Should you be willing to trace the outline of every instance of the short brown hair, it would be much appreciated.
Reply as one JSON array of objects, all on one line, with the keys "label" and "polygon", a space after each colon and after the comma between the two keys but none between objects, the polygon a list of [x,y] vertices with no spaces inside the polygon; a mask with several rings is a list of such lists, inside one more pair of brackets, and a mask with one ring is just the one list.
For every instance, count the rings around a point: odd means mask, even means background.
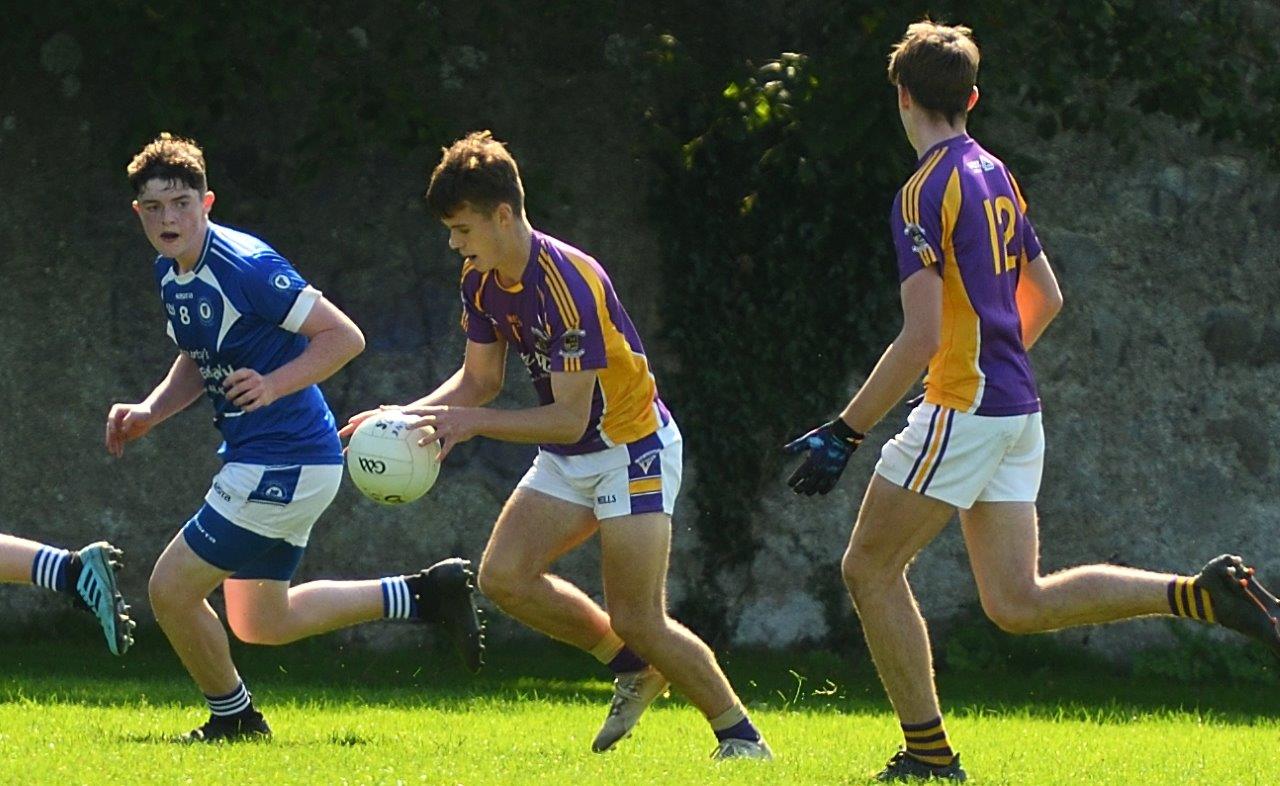
[{"label": "short brown hair", "polygon": [[194,140],[175,136],[163,131],[158,137],[144,147],[131,161],[126,168],[129,184],[138,195],[147,182],[156,178],[167,181],[178,181],[203,195],[207,189],[207,175],[203,152]]},{"label": "short brown hair", "polygon": [[524,206],[524,192],[517,165],[503,143],[493,138],[489,130],[471,132],[442,151],[444,156],[432,173],[425,197],[430,212],[437,218],[447,218],[468,203],[476,210],[491,212],[501,203],[508,203],[518,214],[522,214]]},{"label": "short brown hair", "polygon": [[969,27],[941,25],[926,18],[909,26],[905,35],[890,52],[887,72],[890,83],[906,88],[913,99],[926,109],[943,113],[949,122],[967,113],[969,100],[976,82],[980,54]]}]

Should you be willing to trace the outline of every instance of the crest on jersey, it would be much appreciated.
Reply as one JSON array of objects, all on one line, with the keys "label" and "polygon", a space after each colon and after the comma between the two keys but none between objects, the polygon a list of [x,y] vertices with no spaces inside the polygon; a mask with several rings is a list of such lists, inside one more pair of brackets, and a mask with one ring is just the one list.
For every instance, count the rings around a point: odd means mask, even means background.
[{"label": "crest on jersey", "polygon": [[918,254],[926,252],[930,247],[923,228],[919,224],[913,223],[905,224],[904,233],[911,242],[912,251]]},{"label": "crest on jersey", "polygon": [[275,287],[282,290],[288,290],[292,285],[292,279],[287,275],[283,273],[278,273],[273,278],[272,282]]},{"label": "crest on jersey", "polygon": [[549,351],[550,338],[548,332],[549,329],[544,325],[541,327],[535,324],[530,327],[530,331],[534,338],[534,349],[536,354],[540,356],[546,356]]},{"label": "crest on jersey", "polygon": [[198,317],[201,323],[207,326],[212,325],[214,320],[214,310],[210,301],[204,298],[199,298],[196,309]]},{"label": "crest on jersey", "polygon": [[995,168],[995,164],[990,158],[980,155],[978,159],[966,161],[966,167],[971,173],[976,174],[993,171]]},{"label": "crest on jersey", "polygon": [[585,349],[582,342],[586,335],[585,331],[576,328],[572,328],[565,331],[563,336],[559,353],[562,358],[569,359],[577,359],[582,357],[585,353]]}]

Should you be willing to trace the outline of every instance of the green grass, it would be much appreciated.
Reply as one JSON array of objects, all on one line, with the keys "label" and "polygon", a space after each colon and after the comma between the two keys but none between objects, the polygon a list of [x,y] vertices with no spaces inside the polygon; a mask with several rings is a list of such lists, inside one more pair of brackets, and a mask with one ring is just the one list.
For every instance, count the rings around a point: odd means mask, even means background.
[{"label": "green grass", "polygon": [[[243,674],[277,733],[270,743],[235,746],[182,746],[167,739],[203,721],[204,706],[155,631],[144,631],[143,645],[118,661],[86,639],[4,642],[0,652],[0,784],[154,783],[303,784],[757,784],[862,783],[893,752],[899,734],[870,668],[820,652],[791,655],[728,654],[722,660],[779,757],[773,764],[708,762],[713,739],[696,710],[676,698],[662,701],[644,718],[636,735],[605,756],[587,750],[607,703],[609,687],[590,657],[552,645],[499,653],[481,678],[468,678],[443,651],[357,653],[327,639],[278,649],[241,648],[235,653]],[[975,784],[1274,784],[1280,776],[1280,730],[1274,685],[1192,686],[1085,671],[1076,667],[1027,674],[943,675],[941,681],[949,731]]]}]

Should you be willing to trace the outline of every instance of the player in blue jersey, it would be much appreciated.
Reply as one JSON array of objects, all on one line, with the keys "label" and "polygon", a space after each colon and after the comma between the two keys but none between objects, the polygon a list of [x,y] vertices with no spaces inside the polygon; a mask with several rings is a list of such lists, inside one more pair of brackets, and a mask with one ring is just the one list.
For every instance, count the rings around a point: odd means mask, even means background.
[{"label": "player in blue jersey", "polygon": [[184,738],[191,741],[234,740],[271,734],[231,660],[224,627],[205,598],[219,586],[223,587],[228,624],[237,637],[248,643],[281,644],[381,617],[415,619],[440,624],[448,631],[470,669],[479,669],[484,634],[474,608],[469,562],[448,559],[416,574],[360,581],[315,581],[290,588],[290,581],[304,553],[313,524],[336,495],[342,475],[343,454],[332,414],[317,385],[362,351],[365,342],[358,327],[261,239],[208,221],[215,195],[207,188],[204,154],[194,142],[163,134],[139,152],[126,169],[144,232],[156,250],[155,279],[164,308],[167,332],[179,351],[166,377],[143,402],[113,405],[107,419],[106,448],[121,457],[125,446],[205,394],[224,441],[218,452],[224,462],[201,506],[161,554],[150,578],[149,593],[155,617],[209,704],[210,719]]},{"label": "player in blue jersey", "polygon": [[68,595],[76,607],[94,614],[102,628],[109,648],[113,654],[122,655],[132,643],[132,631],[135,624],[128,616],[128,609],[117,587],[115,573],[119,566],[121,552],[104,541],[96,542],[74,552],[6,534],[0,534],[0,583],[16,583],[31,584]]},{"label": "player in blue jersey", "polygon": [[1013,633],[1029,633],[1162,614],[1221,624],[1255,638],[1280,655],[1280,605],[1237,556],[1221,555],[1194,576],[1178,576],[1113,565],[1083,565],[1045,576],[1039,573],[1036,503],[1045,453],[1039,397],[1027,354],[1060,309],[1063,298],[1027,214],[1027,202],[1003,163],[966,133],[966,117],[977,101],[978,49],[968,29],[925,21],[911,25],[890,56],[888,71],[907,138],[918,155],[918,167],[894,200],[891,222],[899,272],[904,327],[839,417],[786,446],[807,457],[788,482],[798,494],[828,493],[865,435],[926,371],[924,400],[911,412],[906,428],[883,447],[843,558],[842,569],[879,674],[901,724],[905,744],[877,777],[881,780],[940,779],[963,781],[966,776],[945,732],[933,678],[928,632],[906,578],[907,565],[958,513],[983,609],[999,626]]}]

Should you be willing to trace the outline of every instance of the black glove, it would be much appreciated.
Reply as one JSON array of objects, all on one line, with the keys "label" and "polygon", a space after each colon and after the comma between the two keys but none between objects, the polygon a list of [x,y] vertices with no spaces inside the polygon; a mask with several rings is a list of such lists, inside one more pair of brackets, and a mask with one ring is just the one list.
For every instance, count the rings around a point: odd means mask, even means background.
[{"label": "black glove", "polygon": [[835,485],[853,453],[866,436],[855,431],[840,418],[836,419],[813,430],[786,445],[783,450],[789,454],[796,454],[807,450],[808,454],[803,464],[793,472],[787,482],[796,493],[808,495],[828,493]]}]

